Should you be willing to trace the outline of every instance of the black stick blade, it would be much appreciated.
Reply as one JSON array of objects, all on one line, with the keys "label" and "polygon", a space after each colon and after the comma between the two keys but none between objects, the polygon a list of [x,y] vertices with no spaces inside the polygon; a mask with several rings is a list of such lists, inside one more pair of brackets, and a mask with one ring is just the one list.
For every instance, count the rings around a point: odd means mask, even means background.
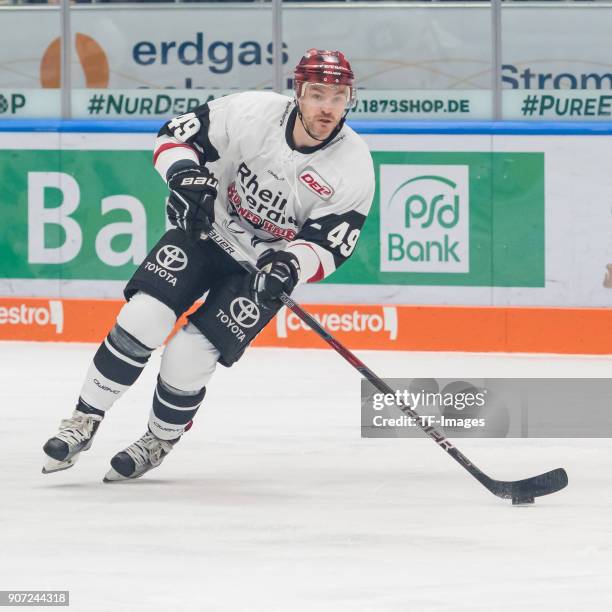
[{"label": "black stick blade", "polygon": [[527,479],[515,481],[500,481],[492,480],[488,489],[500,498],[509,499],[525,500],[550,494],[560,490],[566,487],[568,483],[568,477],[566,472],[562,467]]}]

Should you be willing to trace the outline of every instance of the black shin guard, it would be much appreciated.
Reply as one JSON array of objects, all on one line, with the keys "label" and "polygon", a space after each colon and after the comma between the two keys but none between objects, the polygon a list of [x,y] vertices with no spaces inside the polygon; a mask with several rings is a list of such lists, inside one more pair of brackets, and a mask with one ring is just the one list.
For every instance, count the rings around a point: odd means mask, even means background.
[{"label": "black shin guard", "polygon": [[130,385],[134,383],[144,368],[153,350],[140,342],[116,323],[94,356],[94,364],[103,376],[122,385]]},{"label": "black shin guard", "polygon": [[171,387],[159,377],[154,395],[152,409],[149,421],[149,428],[154,435],[165,440],[174,440],[181,436],[189,427],[206,393],[205,387],[197,391],[187,392]]},{"label": "black shin guard", "polygon": [[[122,328],[116,324],[99,347],[90,366],[79,400],[79,406],[94,408],[103,411],[109,409],[112,405],[136,380],[143,370],[148,361],[153,349],[144,345]],[[86,412],[80,407],[81,411]]]}]

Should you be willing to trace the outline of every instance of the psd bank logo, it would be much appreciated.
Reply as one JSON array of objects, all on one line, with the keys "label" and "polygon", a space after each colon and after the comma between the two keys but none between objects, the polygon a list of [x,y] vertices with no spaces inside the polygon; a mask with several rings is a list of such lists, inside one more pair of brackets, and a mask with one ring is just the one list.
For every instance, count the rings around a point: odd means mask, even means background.
[{"label": "psd bank logo", "polygon": [[380,215],[381,271],[388,272],[467,273],[469,268],[469,165],[432,165],[382,164],[380,168]]},{"label": "psd bank logo", "polygon": [[49,300],[48,307],[40,306],[33,306],[23,303],[18,305],[7,307],[0,306],[0,325],[38,326],[43,327],[50,325],[55,326],[56,334],[62,334],[64,326],[64,315],[62,302],[58,300]]},{"label": "psd bank logo", "polygon": [[[382,312],[364,312],[352,307],[338,307],[335,312],[329,312],[319,313],[311,311],[310,314],[327,330],[333,333],[338,332],[355,333],[360,334],[365,333],[386,334],[390,340],[396,340],[398,333],[398,315],[396,306],[385,306],[381,308]],[[284,306],[276,315],[276,330],[278,338],[287,338],[291,332],[310,331],[310,327],[300,319],[297,315]]]},{"label": "psd bank logo", "polygon": [[[109,64],[107,54],[98,42],[91,37],[81,33],[76,33],[75,40],[75,47],[79,62],[84,78],[86,88],[103,89],[108,87],[110,74]],[[61,40],[59,36],[51,42],[43,54],[40,66],[40,80],[42,88],[59,88],[61,79]]]}]

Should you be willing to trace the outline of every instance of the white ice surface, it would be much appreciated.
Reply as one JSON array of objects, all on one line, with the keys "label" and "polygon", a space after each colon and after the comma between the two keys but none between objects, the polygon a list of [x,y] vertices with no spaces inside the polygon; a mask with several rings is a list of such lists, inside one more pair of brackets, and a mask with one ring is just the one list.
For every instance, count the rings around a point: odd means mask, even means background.
[{"label": "white ice surface", "polygon": [[[308,612],[552,611],[562,612],[611,610],[612,602],[612,444],[610,440],[459,440],[458,447],[495,478],[521,478],[563,465],[569,471],[570,487],[529,507],[515,507],[492,496],[428,439],[360,439],[359,376],[332,351],[251,350],[233,369],[219,368],[194,426],[160,468],[135,482],[111,486],[100,482],[112,455],[144,433],[159,357],[156,353],[141,379],[107,416],[93,446],[71,470],[45,476],[39,472],[43,463],[42,445],[71,410],[95,346],[0,342],[0,377],[2,392],[0,495],[0,589],[70,589],[71,611],[126,610]],[[612,358],[589,358],[364,352],[359,355],[381,376],[485,377],[489,376],[608,377],[612,371]]]}]

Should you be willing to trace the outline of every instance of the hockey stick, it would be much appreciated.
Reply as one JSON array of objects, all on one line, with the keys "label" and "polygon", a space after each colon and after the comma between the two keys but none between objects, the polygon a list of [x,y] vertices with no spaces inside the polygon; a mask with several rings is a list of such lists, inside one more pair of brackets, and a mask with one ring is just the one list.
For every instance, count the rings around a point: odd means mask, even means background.
[{"label": "hockey stick", "polygon": [[[567,473],[562,467],[533,477],[514,481],[494,480],[483,472],[462,453],[441,433],[432,426],[425,425],[417,413],[409,405],[397,403],[398,408],[406,415],[413,418],[422,430],[466,470],[493,494],[503,499],[511,499],[514,505],[534,503],[535,497],[547,495],[563,489],[568,483]],[[349,350],[326,330],[319,323],[288,295],[283,293],[279,299],[348,362],[377,389],[383,393],[394,394],[394,390],[380,378]],[[246,270],[256,272],[257,268],[246,255],[221,235],[217,228],[207,234],[212,240]]]}]

